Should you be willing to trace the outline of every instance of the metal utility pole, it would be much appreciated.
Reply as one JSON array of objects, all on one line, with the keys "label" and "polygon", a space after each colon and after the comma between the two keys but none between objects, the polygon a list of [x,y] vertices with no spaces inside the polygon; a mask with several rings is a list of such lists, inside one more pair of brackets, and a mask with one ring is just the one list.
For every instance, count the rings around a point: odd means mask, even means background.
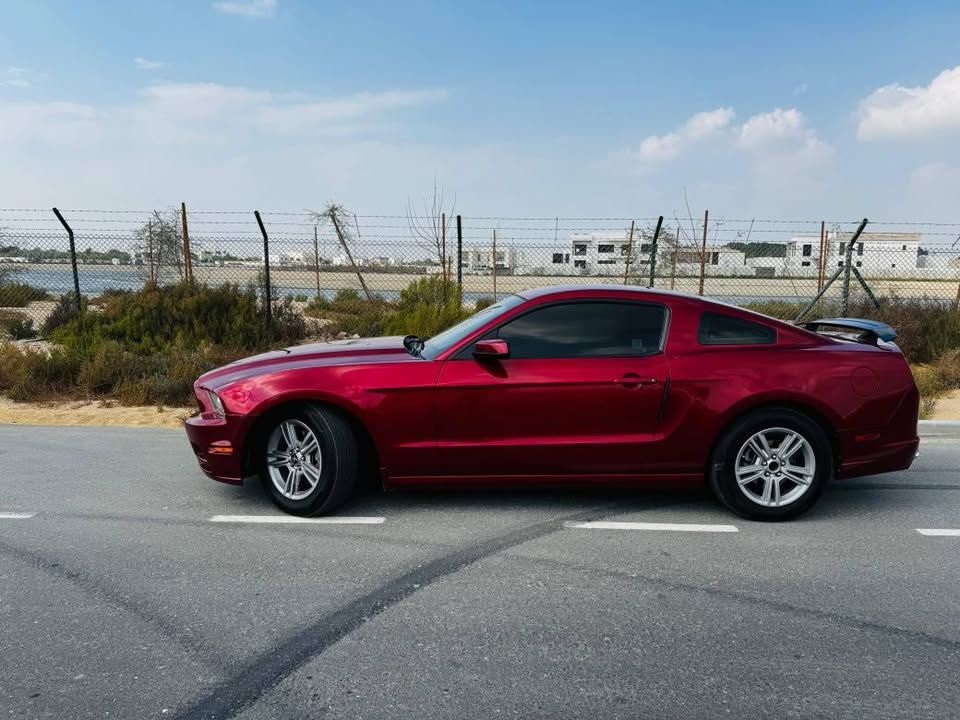
[{"label": "metal utility pole", "polygon": [[703,233],[701,254],[699,286],[698,293],[701,297],[704,293],[704,284],[706,260],[706,254],[709,210],[705,210],[703,228]]},{"label": "metal utility pole", "polygon": [[820,249],[818,259],[818,291],[822,289],[825,277],[826,259],[826,255],[828,248],[825,221],[821,221],[820,240]]},{"label": "metal utility pole", "polygon": [[630,266],[633,247],[633,241],[635,225],[635,221],[631,219],[627,249],[627,252],[625,260],[624,285],[628,285],[629,279]]},{"label": "metal utility pole", "polygon": [[182,238],[184,258],[185,279],[191,286],[193,283],[192,258],[190,247],[190,243],[188,230],[187,213],[185,203],[181,203]]},{"label": "metal utility pole", "polygon": [[457,281],[459,288],[461,306],[463,301],[462,270],[462,254],[463,250],[462,243],[462,219],[460,214],[456,215],[457,231],[457,260],[458,264],[457,275]]},{"label": "metal utility pole", "polygon": [[492,255],[491,260],[493,287],[493,296],[495,303],[497,299],[497,276],[496,243],[496,229],[494,229],[492,239]]},{"label": "metal utility pole", "polygon": [[320,282],[319,248],[318,241],[318,230],[316,224],[314,227],[314,253],[315,263],[316,285],[316,299],[319,300],[321,295]]}]

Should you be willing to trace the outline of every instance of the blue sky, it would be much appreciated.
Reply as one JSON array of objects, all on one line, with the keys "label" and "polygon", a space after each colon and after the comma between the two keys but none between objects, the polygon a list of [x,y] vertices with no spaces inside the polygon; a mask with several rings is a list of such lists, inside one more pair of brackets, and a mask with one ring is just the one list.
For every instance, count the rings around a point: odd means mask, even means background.
[{"label": "blue sky", "polygon": [[197,207],[305,208],[335,199],[360,212],[402,213],[407,198],[426,195],[436,177],[465,213],[562,216],[675,214],[685,204],[732,216],[960,220],[960,48],[955,37],[960,11],[958,3],[564,2],[346,2],[291,0],[56,2],[51,0],[6,0],[0,51],[0,205],[144,208],[186,201]]}]

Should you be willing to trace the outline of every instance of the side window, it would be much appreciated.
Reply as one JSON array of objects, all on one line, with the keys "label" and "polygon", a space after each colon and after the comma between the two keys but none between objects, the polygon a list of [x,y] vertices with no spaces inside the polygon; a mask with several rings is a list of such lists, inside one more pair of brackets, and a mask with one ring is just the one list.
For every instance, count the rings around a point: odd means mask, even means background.
[{"label": "side window", "polygon": [[508,342],[510,347],[510,357],[515,359],[593,357],[653,354],[660,351],[666,319],[665,306],[650,304],[584,301],[550,306],[530,312],[500,327],[495,336]]},{"label": "side window", "polygon": [[716,313],[706,312],[702,315],[698,331],[698,340],[701,344],[714,345],[745,344],[769,344],[775,342],[776,334],[774,329],[762,324],[739,318]]}]

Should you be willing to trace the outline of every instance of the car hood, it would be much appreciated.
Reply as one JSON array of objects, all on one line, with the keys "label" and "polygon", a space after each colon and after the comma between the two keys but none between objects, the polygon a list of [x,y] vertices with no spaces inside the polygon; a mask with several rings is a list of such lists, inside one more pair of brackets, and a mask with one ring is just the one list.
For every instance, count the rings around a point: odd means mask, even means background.
[{"label": "car hood", "polygon": [[242,359],[205,373],[196,382],[196,386],[216,389],[237,381],[283,370],[305,367],[336,366],[378,362],[399,362],[422,361],[408,353],[403,344],[403,336],[343,340],[306,344],[268,352]]}]

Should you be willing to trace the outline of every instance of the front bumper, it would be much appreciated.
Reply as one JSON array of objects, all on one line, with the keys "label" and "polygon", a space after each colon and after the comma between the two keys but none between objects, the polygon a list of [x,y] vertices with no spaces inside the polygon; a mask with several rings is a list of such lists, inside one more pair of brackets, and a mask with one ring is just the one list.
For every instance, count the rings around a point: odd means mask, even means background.
[{"label": "front bumper", "polygon": [[201,470],[209,477],[220,482],[237,485],[243,482],[241,451],[238,441],[239,417],[228,414],[224,417],[210,412],[202,412],[189,417],[184,424],[187,435]]}]

